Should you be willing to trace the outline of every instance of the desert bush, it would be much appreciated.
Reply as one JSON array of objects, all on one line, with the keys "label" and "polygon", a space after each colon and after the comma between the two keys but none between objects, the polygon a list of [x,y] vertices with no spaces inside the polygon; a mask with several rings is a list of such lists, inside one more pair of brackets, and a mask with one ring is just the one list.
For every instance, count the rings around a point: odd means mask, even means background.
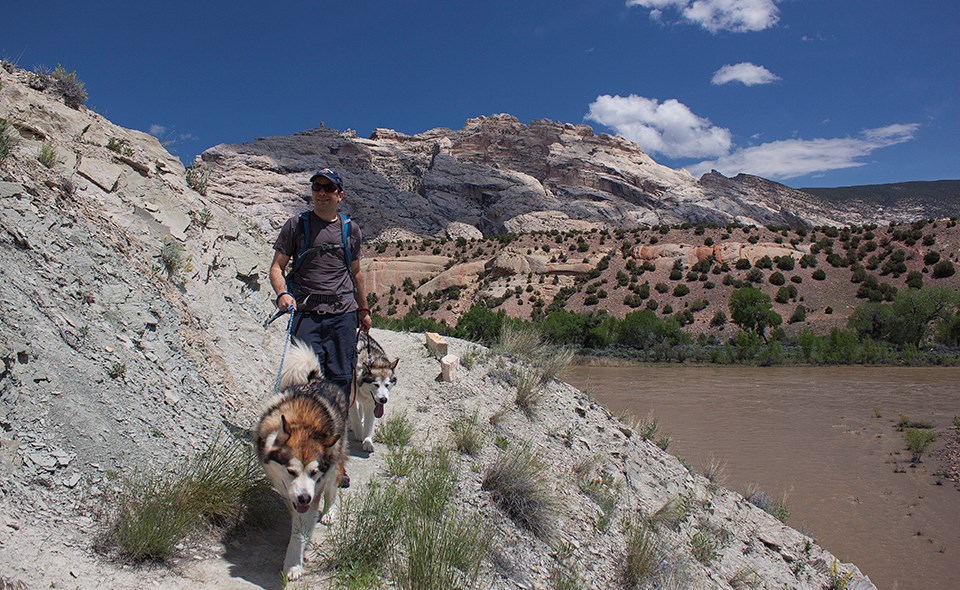
[{"label": "desert bush", "polygon": [[154,474],[143,473],[135,474],[123,485],[116,502],[117,512],[110,520],[106,541],[117,548],[122,556],[131,560],[166,559],[172,555],[178,543],[207,523],[227,525],[256,520],[257,515],[251,513],[269,493],[269,487],[256,460],[245,442],[224,438],[216,438],[207,450],[178,468],[166,469]]},{"label": "desert bush", "polygon": [[935,264],[933,268],[932,277],[936,279],[949,277],[955,274],[955,268],[952,262],[948,260],[942,260]]},{"label": "desert bush", "polygon": [[821,269],[817,269],[812,273],[812,278],[815,280],[825,280],[826,276],[826,272]]},{"label": "desert bush", "polygon": [[789,319],[790,324],[804,322],[806,319],[807,311],[806,307],[801,304],[797,306],[797,307],[792,314]]},{"label": "desert bush", "polygon": [[657,526],[665,526],[673,530],[679,530],[681,524],[689,518],[693,505],[694,498],[692,492],[687,492],[676,497],[668,501],[649,518],[650,524]]},{"label": "desert bush", "polygon": [[87,99],[87,94],[84,83],[78,79],[75,71],[68,72],[59,64],[54,70],[51,75],[54,87],[62,96],[66,105],[77,110]]},{"label": "desert bush", "polygon": [[554,491],[554,485],[547,476],[547,470],[529,443],[517,445],[501,454],[494,464],[485,470],[482,480],[481,489],[491,492],[492,499],[503,509],[505,513],[519,525],[529,530],[542,539],[549,539],[555,530],[559,503]]},{"label": "desert bush", "polygon": [[399,588],[435,589],[484,587],[480,566],[489,553],[489,534],[478,517],[459,512],[453,501],[456,483],[454,466],[444,451],[417,458],[415,467],[418,477],[408,479],[404,484],[375,482],[357,495],[349,497],[342,503],[331,540],[332,548],[325,556],[321,566],[336,573],[341,588],[378,587],[386,577]]},{"label": "desert bush", "polygon": [[161,249],[160,258],[163,270],[166,272],[168,279],[180,283],[185,282],[185,275],[193,271],[192,260],[192,255],[186,255],[185,246],[172,237],[173,236],[165,235]]},{"label": "desert bush", "polygon": [[210,172],[203,169],[199,163],[195,163],[186,169],[186,182],[189,187],[201,195],[206,195],[208,188]]},{"label": "desert bush", "polygon": [[730,535],[728,531],[710,524],[707,520],[702,520],[698,524],[696,532],[692,534],[690,540],[692,553],[695,559],[704,565],[709,566],[713,561],[717,559],[723,547],[728,541]]},{"label": "desert bush", "polygon": [[0,164],[2,164],[10,155],[18,140],[14,132],[13,126],[8,123],[5,119],[0,119]]},{"label": "desert bush", "polygon": [[454,446],[458,451],[471,455],[475,455],[480,452],[484,444],[485,434],[482,427],[479,422],[479,414],[475,412],[468,416],[459,416],[450,423],[450,427],[453,436]]},{"label": "desert bush", "polygon": [[936,251],[931,250],[926,253],[923,258],[924,264],[929,265],[927,266],[933,265],[940,261],[941,257],[940,253]]},{"label": "desert bush", "polygon": [[592,500],[601,509],[601,515],[594,524],[598,532],[606,532],[609,528],[620,497],[619,490],[613,477],[606,470],[602,470],[596,477],[592,477],[589,471],[579,478],[577,483],[581,492]]},{"label": "desert bush", "polygon": [[639,517],[634,517],[624,522],[625,536],[625,549],[623,578],[629,588],[636,588],[641,587],[656,576],[661,565],[666,558],[667,551],[654,525],[646,519]]},{"label": "desert bush", "polygon": [[52,168],[59,162],[58,153],[52,144],[48,143],[43,143],[39,149],[37,157],[41,164],[48,168]]},{"label": "desert bush", "polygon": [[529,417],[533,417],[537,406],[542,399],[545,393],[544,389],[540,386],[542,383],[542,373],[533,367],[523,366],[517,366],[510,372],[509,383],[516,388],[514,401],[517,407],[523,411]]},{"label": "desert bush", "polygon": [[920,464],[922,456],[937,439],[937,434],[935,430],[923,428],[908,428],[904,430],[904,438],[908,449],[912,454],[911,462]]},{"label": "desert bush", "polygon": [[115,137],[111,137],[108,141],[106,147],[110,150],[114,152],[128,157],[134,154],[133,150],[130,146],[128,140]]},{"label": "desert bush", "polygon": [[785,523],[789,517],[790,512],[785,495],[776,500],[771,497],[764,491],[755,486],[751,486],[747,491],[746,500],[781,521]]},{"label": "desert bush", "polygon": [[386,419],[378,421],[376,427],[374,435],[374,440],[389,446],[399,447],[403,447],[409,444],[413,434],[414,428],[412,421],[408,418],[406,412],[402,412]]},{"label": "desert bush", "polygon": [[503,323],[499,339],[498,350],[521,358],[527,358],[539,348],[542,342],[542,335],[539,329],[528,323],[507,320]]}]

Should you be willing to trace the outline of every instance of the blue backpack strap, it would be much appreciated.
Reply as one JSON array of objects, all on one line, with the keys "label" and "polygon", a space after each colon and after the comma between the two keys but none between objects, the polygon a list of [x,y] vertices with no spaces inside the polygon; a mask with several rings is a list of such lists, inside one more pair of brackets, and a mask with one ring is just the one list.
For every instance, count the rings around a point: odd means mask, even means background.
[{"label": "blue backpack strap", "polygon": [[342,232],[341,239],[344,259],[349,273],[352,271],[352,250],[349,241],[351,230],[350,224],[351,225],[350,219],[345,213],[340,213],[340,217],[342,222]]},{"label": "blue backpack strap", "polygon": [[300,242],[296,258],[294,259],[293,268],[295,272],[302,264],[306,253],[310,246],[310,238],[311,234],[310,229],[310,210],[300,213],[298,225]]}]

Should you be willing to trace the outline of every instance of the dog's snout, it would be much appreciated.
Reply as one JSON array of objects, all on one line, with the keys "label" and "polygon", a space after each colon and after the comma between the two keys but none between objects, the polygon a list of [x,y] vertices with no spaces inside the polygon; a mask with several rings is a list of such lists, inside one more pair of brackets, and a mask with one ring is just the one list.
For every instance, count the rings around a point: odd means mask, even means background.
[{"label": "dog's snout", "polygon": [[312,497],[309,493],[304,493],[297,496],[297,502],[300,504],[308,504],[312,501]]},{"label": "dog's snout", "polygon": [[388,400],[389,399],[385,396],[378,398],[377,402],[381,404],[386,404]]}]

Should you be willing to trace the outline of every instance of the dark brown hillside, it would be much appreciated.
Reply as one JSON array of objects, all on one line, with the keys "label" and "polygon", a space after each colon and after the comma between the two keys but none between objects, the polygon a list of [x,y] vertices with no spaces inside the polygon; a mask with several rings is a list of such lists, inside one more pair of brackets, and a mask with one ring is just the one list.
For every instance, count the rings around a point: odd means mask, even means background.
[{"label": "dark brown hillside", "polygon": [[[959,265],[960,231],[955,220],[945,219],[882,227],[791,229],[731,226],[680,226],[625,230],[600,230],[538,233],[459,241],[444,239],[383,242],[366,246],[365,255],[378,315],[399,318],[411,311],[452,325],[474,304],[481,303],[524,320],[543,316],[558,295],[568,295],[563,309],[580,312],[602,311],[622,319],[630,311],[654,307],[657,315],[682,314],[688,332],[725,339],[737,332],[734,324],[710,325],[718,310],[729,316],[728,299],[737,286],[751,284],[769,295],[788,335],[807,327],[824,334],[835,326],[844,327],[853,310],[864,303],[907,287],[908,273],[919,272],[923,285],[960,289],[960,274],[934,279],[933,257]],[[418,257],[434,257],[434,268],[392,276],[384,270],[403,261],[416,269]],[[789,323],[800,305],[806,309],[805,321]],[[870,279],[854,281],[862,273]]]}]

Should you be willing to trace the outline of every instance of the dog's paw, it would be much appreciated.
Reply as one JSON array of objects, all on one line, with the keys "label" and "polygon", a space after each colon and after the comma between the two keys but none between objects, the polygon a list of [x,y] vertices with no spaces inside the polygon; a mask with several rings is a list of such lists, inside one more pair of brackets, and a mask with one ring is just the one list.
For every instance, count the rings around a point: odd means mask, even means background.
[{"label": "dog's paw", "polygon": [[374,452],[374,446],[373,442],[371,438],[367,438],[363,440],[362,445],[363,450],[367,452]]},{"label": "dog's paw", "polygon": [[328,512],[328,513],[321,515],[318,521],[321,525],[326,526],[332,526],[334,523],[334,515],[332,512]]},{"label": "dog's paw", "polygon": [[304,571],[304,567],[301,565],[296,565],[286,569],[286,578],[289,580],[295,580],[300,579],[303,575]]}]

